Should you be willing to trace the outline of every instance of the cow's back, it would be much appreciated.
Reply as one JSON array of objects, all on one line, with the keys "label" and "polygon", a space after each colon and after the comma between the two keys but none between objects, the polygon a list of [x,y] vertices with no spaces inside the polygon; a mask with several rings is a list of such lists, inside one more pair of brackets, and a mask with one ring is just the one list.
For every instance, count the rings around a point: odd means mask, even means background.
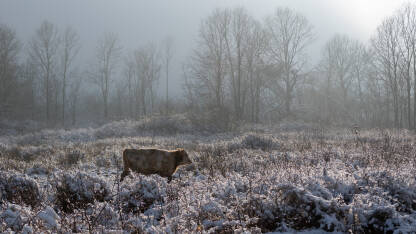
[{"label": "cow's back", "polygon": [[123,158],[125,170],[128,169],[144,174],[152,174],[156,173],[165,176],[169,176],[175,166],[170,155],[168,151],[161,150],[157,149],[126,149],[123,153]]}]

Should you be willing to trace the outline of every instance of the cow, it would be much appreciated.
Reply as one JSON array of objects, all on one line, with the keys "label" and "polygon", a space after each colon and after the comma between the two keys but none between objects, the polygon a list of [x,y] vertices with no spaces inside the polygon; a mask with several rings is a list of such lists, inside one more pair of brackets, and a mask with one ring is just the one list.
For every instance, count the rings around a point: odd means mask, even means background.
[{"label": "cow", "polygon": [[172,176],[181,165],[191,164],[192,162],[189,158],[185,150],[180,148],[171,151],[151,148],[147,149],[125,149],[123,153],[123,157],[124,169],[121,175],[120,183],[129,174],[130,170],[146,175],[155,174],[168,178],[168,182],[172,181]]}]

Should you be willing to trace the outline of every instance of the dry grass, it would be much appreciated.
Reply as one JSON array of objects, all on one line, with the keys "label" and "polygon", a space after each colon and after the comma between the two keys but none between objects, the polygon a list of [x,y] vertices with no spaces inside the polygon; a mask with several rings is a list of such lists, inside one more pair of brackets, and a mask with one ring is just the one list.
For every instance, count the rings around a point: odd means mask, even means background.
[{"label": "dry grass", "polygon": [[[160,135],[148,136],[147,135],[112,137],[82,142],[58,140],[54,144],[33,142],[26,138],[25,144],[10,144],[0,149],[0,170],[10,178],[27,178],[27,181],[35,181],[36,186],[29,186],[30,183],[5,180],[0,186],[6,195],[2,196],[3,206],[0,210],[1,231],[9,228],[20,232],[25,224],[33,227],[34,232],[49,229],[37,218],[36,213],[48,206],[53,207],[60,217],[59,223],[62,224],[51,231],[84,231],[99,232],[100,230],[120,230],[121,228],[132,232],[195,232],[201,230],[226,233],[231,231],[267,232],[268,231],[319,230],[345,232],[352,231],[356,233],[382,232],[394,229],[408,230],[416,223],[415,150],[414,143],[415,135],[405,131],[365,130],[357,133],[347,129],[263,130],[256,133],[223,133],[204,137],[187,131],[173,129],[173,136],[165,132]],[[183,146],[188,152],[195,165],[181,168],[171,184],[167,184],[165,179],[157,176],[146,177],[138,174],[127,178],[126,183],[118,184],[119,175],[122,170],[121,153],[124,148],[157,147],[170,149]],[[19,217],[25,217],[16,227],[6,222],[2,214],[11,208],[11,204],[20,204],[22,211],[17,212]],[[21,189],[21,195],[15,199],[7,195],[7,187],[25,183],[29,185]],[[27,200],[36,201],[37,208]]]}]

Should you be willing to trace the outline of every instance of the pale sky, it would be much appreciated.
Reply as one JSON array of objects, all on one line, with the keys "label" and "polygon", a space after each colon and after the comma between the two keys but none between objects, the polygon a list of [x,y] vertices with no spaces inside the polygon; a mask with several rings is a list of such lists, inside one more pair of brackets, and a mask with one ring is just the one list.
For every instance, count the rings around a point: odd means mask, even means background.
[{"label": "pale sky", "polygon": [[[78,62],[80,67],[94,59],[92,54],[98,39],[105,32],[113,32],[117,33],[125,52],[138,47],[151,41],[157,43],[161,42],[165,36],[170,36],[174,38],[174,54],[172,70],[173,88],[180,94],[179,88],[182,84],[180,67],[195,45],[199,26],[201,19],[209,15],[212,10],[218,7],[244,6],[256,19],[262,20],[273,12],[276,7],[288,7],[301,13],[308,19],[315,29],[316,39],[310,47],[310,58],[311,64],[319,60],[320,51],[324,43],[337,33],[346,34],[355,39],[367,42],[377,27],[385,17],[392,15],[406,0],[400,0],[111,0],[0,0],[0,23],[8,25],[15,29],[20,40],[26,45],[43,20],[47,20],[55,24],[63,31],[66,25],[70,25],[79,33],[82,44]],[[160,85],[163,90],[163,83],[161,79]]]}]

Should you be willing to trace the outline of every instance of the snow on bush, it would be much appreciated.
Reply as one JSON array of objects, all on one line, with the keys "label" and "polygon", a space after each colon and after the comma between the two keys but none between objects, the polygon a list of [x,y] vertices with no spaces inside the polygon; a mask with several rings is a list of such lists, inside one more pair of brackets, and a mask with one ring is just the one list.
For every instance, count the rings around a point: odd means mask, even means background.
[{"label": "snow on bush", "polygon": [[183,115],[177,115],[169,117],[157,117],[144,119],[136,121],[126,120],[111,122],[96,128],[85,128],[66,130],[61,129],[57,130],[50,130],[46,129],[30,132],[22,131],[21,135],[16,134],[2,135],[0,133],[0,145],[10,146],[19,145],[32,145],[37,146],[47,144],[66,143],[70,142],[75,143],[79,143],[92,142],[101,139],[140,136],[147,136],[174,135],[180,133],[193,133],[197,132]]},{"label": "snow on bush", "polygon": [[104,125],[99,128],[96,129],[94,134],[97,139],[121,137],[130,136],[132,136],[136,134],[136,126],[137,122],[133,121],[125,120],[127,121],[110,122],[112,123],[106,124]]},{"label": "snow on bush", "polygon": [[39,212],[38,216],[46,225],[49,229],[57,229],[61,226],[59,224],[60,218],[54,210],[54,209],[49,206],[47,206],[43,211]]},{"label": "snow on bush", "polygon": [[56,187],[56,204],[62,211],[67,212],[73,212],[74,209],[79,209],[86,208],[88,204],[94,204],[95,201],[103,202],[110,199],[110,190],[109,186],[105,180],[97,176],[92,174],[88,174],[84,172],[66,172],[59,176],[58,183]]},{"label": "snow on bush", "polygon": [[21,215],[22,211],[22,207],[21,207],[17,205],[12,205],[9,207],[1,213],[0,218],[4,222],[5,226],[5,228],[10,228],[14,231],[18,231],[22,229],[23,227],[23,223],[24,221]]},{"label": "snow on bush", "polygon": [[40,164],[35,164],[33,167],[29,168],[26,172],[26,174],[30,176],[37,175],[49,175],[51,173],[50,169],[49,169],[44,166]]},{"label": "snow on bush", "polygon": [[59,158],[59,164],[65,167],[69,167],[73,166],[79,162],[79,161],[85,157],[85,155],[79,151],[71,151],[73,152],[69,152]]},{"label": "snow on bush", "polygon": [[25,175],[17,174],[13,174],[9,175],[5,173],[0,171],[0,190],[1,200],[4,200],[18,204],[25,204],[34,207],[39,205],[41,200],[41,196],[39,186],[37,182],[33,179]]},{"label": "snow on bush", "polygon": [[30,226],[26,224],[23,226],[22,233],[23,234],[30,234],[34,233],[33,230],[34,229]]},{"label": "snow on bush", "polygon": [[14,135],[20,134],[26,132],[31,132],[36,131],[44,127],[45,127],[43,123],[37,122],[30,120],[19,121],[7,120],[2,119],[1,121],[0,119],[0,136],[5,135],[9,136]]},{"label": "snow on bush", "polygon": [[121,188],[120,198],[121,205],[125,213],[142,213],[151,208],[153,204],[159,203],[163,201],[163,197],[166,196],[166,179],[156,175],[149,176],[137,175],[133,175],[133,179],[135,182],[127,184],[123,184]]},{"label": "snow on bush", "polygon": [[298,230],[302,230],[312,228],[319,228],[323,230],[332,232],[335,231],[346,231],[345,221],[348,217],[349,208],[343,205],[343,203],[333,199],[328,200],[321,197],[314,196],[308,191],[301,188],[298,188],[292,185],[282,185],[277,188],[277,190],[280,194],[278,201],[280,214],[278,219],[282,220],[285,224],[285,226]]},{"label": "snow on bush", "polygon": [[[416,233],[416,174],[413,143],[414,135],[408,132],[384,132],[368,130],[353,135],[347,130],[297,129],[291,132],[266,130],[262,133],[223,133],[205,137],[187,130],[188,123],[173,122],[166,132],[162,129],[152,132],[158,126],[165,126],[157,120],[148,119],[137,121],[119,121],[95,129],[63,131],[42,131],[36,137],[45,137],[40,145],[38,140],[23,146],[16,143],[17,136],[12,140],[0,140],[4,145],[2,153],[14,147],[21,147],[21,151],[35,151],[39,148],[44,149],[39,155],[47,154],[46,165],[41,161],[32,162],[10,160],[26,170],[29,177],[6,169],[0,172],[0,192],[2,199],[0,210],[0,230],[22,232],[25,228],[30,232],[120,232],[171,233],[218,233],[303,232],[320,233],[324,231],[346,233]],[[172,182],[167,183],[166,179],[156,175],[146,176],[133,173],[119,185],[122,149],[129,147],[147,147],[176,148],[183,144],[194,162],[193,166],[178,172]],[[19,180],[30,181],[38,184],[38,192],[48,196],[39,196],[41,207],[32,207],[23,201],[27,199],[7,200],[10,185],[34,188]],[[74,157],[73,163],[81,161],[78,167],[60,167],[60,156],[70,152],[78,152],[86,157]],[[77,143],[77,138],[81,132],[84,137]],[[10,221],[17,216],[17,226]],[[0,158],[7,164],[8,158]]]},{"label": "snow on bush", "polygon": [[189,120],[185,116],[181,115],[174,115],[176,116],[164,117],[160,117],[145,119],[141,124],[137,126],[137,131],[149,131],[153,134],[161,135],[166,134],[189,133],[194,131]]},{"label": "snow on bush", "polygon": [[271,137],[257,134],[249,134],[245,136],[244,137],[241,142],[242,144],[243,145],[250,149],[260,149],[264,151],[267,150],[277,149],[279,148],[279,144],[272,138]]},{"label": "snow on bush", "polygon": [[107,228],[110,228],[117,225],[119,223],[120,217],[118,213],[111,204],[107,203],[108,202],[104,202],[99,204],[98,204],[96,208],[99,212],[97,213],[95,217],[95,221],[97,224]]},{"label": "snow on bush", "polygon": [[53,147],[45,145],[41,145],[43,146],[23,146],[13,147],[5,151],[5,156],[11,159],[25,161],[32,161],[43,155],[49,154],[53,151]]}]

